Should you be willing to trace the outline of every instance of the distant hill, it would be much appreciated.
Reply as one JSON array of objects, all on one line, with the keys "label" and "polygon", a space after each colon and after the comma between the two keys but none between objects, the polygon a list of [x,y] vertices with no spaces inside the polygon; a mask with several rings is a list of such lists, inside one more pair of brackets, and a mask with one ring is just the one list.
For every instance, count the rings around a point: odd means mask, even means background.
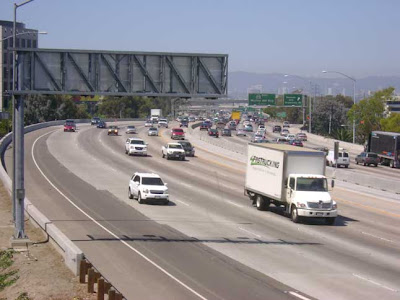
[{"label": "distant hill", "polygon": [[[277,93],[285,87],[292,91],[294,86],[297,89],[303,89],[305,93],[310,93],[310,81],[317,86],[316,90],[318,94],[328,94],[328,90],[335,94],[342,94],[344,89],[346,96],[353,96],[353,82],[345,77],[329,78],[305,78],[305,81],[295,77],[284,77],[284,74],[273,73],[271,74],[263,74],[238,71],[239,72],[229,72],[228,82],[229,98],[247,98],[247,89],[256,85],[262,85],[262,91],[266,93]],[[356,78],[356,98],[360,99],[368,95],[368,91],[372,92],[392,86],[400,93],[400,76],[370,76],[363,78]]]}]

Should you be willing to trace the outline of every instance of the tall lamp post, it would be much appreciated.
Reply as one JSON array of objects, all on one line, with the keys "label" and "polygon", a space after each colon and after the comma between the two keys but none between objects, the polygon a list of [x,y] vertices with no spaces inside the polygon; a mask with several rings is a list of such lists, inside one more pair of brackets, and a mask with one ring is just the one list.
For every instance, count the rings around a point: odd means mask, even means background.
[{"label": "tall lamp post", "polygon": [[25,196],[24,181],[24,169],[23,146],[24,148],[23,137],[24,132],[23,125],[23,120],[24,116],[22,96],[18,96],[18,101],[14,93],[16,90],[16,79],[17,75],[16,66],[16,29],[17,9],[20,7],[33,1],[34,0],[28,0],[19,4],[14,3],[13,37],[13,73],[12,86],[13,118],[13,171],[12,192],[15,228],[12,245],[18,245],[19,241],[27,239],[24,230],[24,200]]},{"label": "tall lamp post", "polygon": [[[14,35],[14,34],[2,39],[2,41],[5,41],[12,38],[15,40],[16,36],[25,35],[31,33],[30,31],[25,31],[27,32],[21,32],[17,34]],[[15,204],[13,200],[12,207],[13,205],[13,220],[15,223]],[[13,145],[13,167],[15,164],[15,148]],[[36,33],[44,35],[48,33],[45,31],[39,31]],[[15,83],[14,77],[13,78],[12,85],[14,90]],[[12,191],[13,189],[13,199],[14,199],[14,180],[12,182],[13,186]],[[14,110],[14,97],[11,98],[13,99],[12,102],[13,108]],[[14,115],[13,116],[13,121],[12,128],[14,128]],[[13,71],[15,67],[14,62],[13,61],[12,67],[13,65]],[[13,130],[13,140],[14,138],[14,129]],[[13,174],[15,171],[16,170],[13,170]],[[13,75],[14,76],[14,72]]]},{"label": "tall lamp post", "polygon": [[312,120],[311,122],[312,117],[311,102],[312,82],[309,80],[307,80],[307,79],[297,75],[287,74],[285,74],[284,77],[294,77],[302,80],[310,84],[310,88],[309,105],[309,127],[308,132],[310,133],[312,132],[311,128]]},{"label": "tall lamp post", "polygon": [[[353,81],[353,103],[356,104],[356,79],[345,74],[337,71],[329,71],[323,70],[322,73],[334,73],[339,74]],[[355,142],[355,137],[356,133],[355,124],[355,119],[353,119],[353,134],[352,132],[353,138],[353,145]]]}]

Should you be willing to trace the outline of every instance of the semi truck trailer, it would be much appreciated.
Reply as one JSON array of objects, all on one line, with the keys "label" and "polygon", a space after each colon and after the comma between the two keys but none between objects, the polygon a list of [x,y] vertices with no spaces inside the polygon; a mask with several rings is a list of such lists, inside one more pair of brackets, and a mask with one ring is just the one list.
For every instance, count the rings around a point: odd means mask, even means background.
[{"label": "semi truck trailer", "polygon": [[[248,143],[248,154],[245,184],[245,193],[251,199],[258,210],[267,210],[272,203],[277,207],[284,206],[286,214],[290,216],[293,222],[297,223],[306,218],[323,218],[326,224],[333,225],[337,216],[337,204],[331,197],[328,190],[328,181],[325,175],[325,153],[320,151],[283,144],[258,144]],[[335,185],[332,180],[332,187]]]},{"label": "semi truck trailer", "polygon": [[367,152],[375,152],[379,156],[381,165],[387,165],[393,168],[400,168],[400,133],[389,132],[379,131],[372,131],[369,136],[367,147]]}]

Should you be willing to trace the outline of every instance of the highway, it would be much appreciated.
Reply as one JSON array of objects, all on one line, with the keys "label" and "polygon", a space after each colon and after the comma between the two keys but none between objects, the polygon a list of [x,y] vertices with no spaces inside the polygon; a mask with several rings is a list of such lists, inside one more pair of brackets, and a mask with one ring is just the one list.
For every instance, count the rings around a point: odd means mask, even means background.
[{"label": "highway", "polygon": [[[278,208],[265,212],[257,211],[243,194],[245,167],[243,150],[249,138],[225,137],[213,140],[197,130],[186,130],[188,139],[196,145],[196,157],[180,161],[166,160],[161,157],[161,146],[170,140],[167,129],[162,129],[160,137],[149,137],[142,123],[137,122],[138,134],[134,135],[145,139],[149,144],[149,157],[126,156],[124,152],[124,143],[127,137],[121,122],[120,136],[107,136],[107,131],[79,124],[77,133],[64,133],[61,127],[51,127],[27,134],[25,138],[26,169],[25,180],[27,197],[79,247],[96,267],[128,299],[314,299],[398,299],[400,295],[400,202],[399,195],[339,182],[331,192],[334,199],[338,202],[340,215],[335,226],[327,226],[317,220],[306,224],[293,224]],[[128,182],[135,171],[158,173],[168,184],[171,202],[169,206],[141,205],[127,197]],[[366,172],[372,176],[391,176],[400,172],[386,167],[370,168],[351,165],[358,172]],[[6,165],[10,165],[10,149],[6,154]],[[218,148],[218,143],[225,145],[228,149]]]}]

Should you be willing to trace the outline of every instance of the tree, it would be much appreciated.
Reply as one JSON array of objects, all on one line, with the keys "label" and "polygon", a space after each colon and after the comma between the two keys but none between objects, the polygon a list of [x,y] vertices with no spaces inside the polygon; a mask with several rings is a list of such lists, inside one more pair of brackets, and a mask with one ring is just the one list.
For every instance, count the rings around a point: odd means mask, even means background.
[{"label": "tree", "polygon": [[389,88],[375,92],[371,97],[362,100],[351,108],[348,113],[348,117],[350,122],[355,122],[356,126],[356,142],[362,143],[367,139],[370,132],[374,130],[382,130],[381,121],[384,117],[385,105],[385,100],[391,100],[393,96],[394,88],[390,86]]},{"label": "tree", "polygon": [[391,132],[395,132],[400,133],[400,113],[393,113],[387,118],[383,119],[382,118],[380,122],[381,124],[382,130]]},{"label": "tree", "polygon": [[324,135],[328,135],[330,130],[331,134],[335,131],[341,130],[343,124],[344,126],[347,122],[346,114],[348,109],[345,106],[343,102],[338,102],[335,98],[331,97],[327,97],[320,100],[316,101],[313,112],[312,117],[312,131],[316,133]]}]

